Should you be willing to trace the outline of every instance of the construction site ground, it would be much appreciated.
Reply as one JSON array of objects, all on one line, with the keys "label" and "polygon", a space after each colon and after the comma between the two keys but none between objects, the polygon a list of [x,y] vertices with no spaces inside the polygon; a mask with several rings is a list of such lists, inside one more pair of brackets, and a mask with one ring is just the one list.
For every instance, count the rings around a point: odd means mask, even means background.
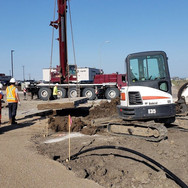
[{"label": "construction site ground", "polygon": [[[178,117],[172,127],[168,127],[168,139],[158,142],[149,142],[142,139],[129,136],[124,137],[111,135],[104,129],[99,129],[96,127],[92,127],[92,121],[101,118],[111,117],[116,115],[116,107],[117,101],[98,100],[84,104],[75,109],[69,109],[59,110],[55,112],[49,111],[38,114],[37,106],[41,102],[36,99],[32,100],[27,95],[27,100],[23,100],[23,96],[20,92],[21,100],[21,106],[18,107],[17,121],[19,125],[9,125],[8,120],[8,110],[5,106],[2,110],[2,124],[0,128],[0,175],[1,187],[72,187],[78,188],[89,187],[110,187],[121,188],[128,187],[149,188],[153,187],[160,188],[179,187],[177,183],[168,176],[158,167],[152,163],[138,155],[126,151],[118,150],[118,147],[127,148],[145,155],[158,162],[172,172],[185,183],[188,184],[188,144],[187,140],[188,134],[188,117]],[[68,117],[69,113],[72,117],[71,134],[68,133]],[[70,138],[70,156],[80,152],[84,152],[69,161],[69,136]],[[173,87],[173,94],[176,98],[177,88]],[[111,147],[116,145],[116,148]]]}]

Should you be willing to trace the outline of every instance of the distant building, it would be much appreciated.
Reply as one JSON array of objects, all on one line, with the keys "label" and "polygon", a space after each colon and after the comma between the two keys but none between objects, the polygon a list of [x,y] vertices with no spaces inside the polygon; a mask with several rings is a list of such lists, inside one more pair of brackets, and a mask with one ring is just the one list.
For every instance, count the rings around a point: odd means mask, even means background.
[{"label": "distant building", "polygon": [[172,77],[171,80],[174,80],[177,81],[181,79],[178,77]]},{"label": "distant building", "polygon": [[188,77],[186,78],[173,77],[172,76],[171,80],[178,81],[184,80],[188,80]]}]

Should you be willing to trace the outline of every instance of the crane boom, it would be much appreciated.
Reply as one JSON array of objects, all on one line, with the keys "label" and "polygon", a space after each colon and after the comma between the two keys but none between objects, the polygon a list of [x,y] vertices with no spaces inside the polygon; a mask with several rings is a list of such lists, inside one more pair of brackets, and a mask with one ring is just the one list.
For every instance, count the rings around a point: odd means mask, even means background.
[{"label": "crane boom", "polygon": [[59,72],[60,72],[61,81],[64,81],[67,77],[67,58],[67,29],[66,18],[67,0],[57,0],[58,6],[58,19],[55,21],[53,21],[49,24],[52,26],[57,29],[59,29],[59,49],[60,65],[59,69],[60,68]]}]

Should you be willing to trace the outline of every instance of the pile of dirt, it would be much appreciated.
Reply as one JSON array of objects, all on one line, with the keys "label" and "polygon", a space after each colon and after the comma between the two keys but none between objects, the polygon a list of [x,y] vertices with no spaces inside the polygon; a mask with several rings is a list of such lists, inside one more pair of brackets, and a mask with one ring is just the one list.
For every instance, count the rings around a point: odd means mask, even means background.
[{"label": "pile of dirt", "polygon": [[89,114],[86,118],[86,119],[90,119],[90,120],[94,119],[99,118],[109,117],[117,114],[117,106],[120,102],[120,98],[116,98],[116,99],[111,100],[111,102],[105,101],[107,102],[102,102],[98,105],[93,107],[92,109],[91,107]]},{"label": "pile of dirt", "polygon": [[[91,124],[86,124],[81,118],[73,117],[72,118],[72,123],[70,129],[71,132],[81,132],[83,134],[89,135],[93,135],[97,133],[98,131],[99,130],[95,127],[91,127]],[[48,122],[49,126],[50,129],[55,131],[56,132],[67,132],[69,131],[68,122],[68,117],[64,117],[56,116],[58,117],[53,117],[49,118]]]},{"label": "pile of dirt", "polygon": [[[118,103],[119,105],[119,98],[117,98],[108,103],[108,101],[102,102],[97,106],[93,106],[90,110],[89,108],[89,115],[85,116],[86,117],[79,117],[72,116],[72,124],[70,128],[71,132],[80,132],[84,134],[91,135],[95,134],[100,131],[97,127],[92,127],[91,124],[91,120],[93,120],[97,118],[102,118],[109,117],[115,115],[117,115],[117,112],[116,107]],[[68,122],[68,116],[54,116],[50,117],[48,122],[49,126],[49,129],[54,130],[52,131],[58,132],[62,131],[63,132],[67,132],[69,131]],[[73,112],[78,116],[80,112],[80,116],[82,116],[82,112],[78,109],[77,113]]]},{"label": "pile of dirt", "polygon": [[[57,116],[59,117],[53,117],[49,118],[48,125],[49,123],[49,128],[55,131],[55,132],[64,131],[62,132],[67,132],[69,131],[68,122],[68,117],[65,117],[61,116],[63,117]],[[80,132],[81,130],[85,125],[81,120],[80,118],[73,118],[73,122],[70,128],[71,128],[71,132]]]}]

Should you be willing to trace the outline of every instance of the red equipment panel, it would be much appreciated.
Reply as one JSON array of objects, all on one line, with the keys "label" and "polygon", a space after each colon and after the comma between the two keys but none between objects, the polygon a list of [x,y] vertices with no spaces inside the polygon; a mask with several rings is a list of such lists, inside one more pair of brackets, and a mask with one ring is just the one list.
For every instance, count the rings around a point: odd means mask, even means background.
[{"label": "red equipment panel", "polygon": [[121,86],[126,86],[127,84],[126,85],[126,80],[125,80],[126,78],[124,74],[117,74],[113,73],[115,74],[107,74],[95,75],[94,82],[94,84],[98,84],[109,83],[116,83],[119,88],[123,87]]}]

